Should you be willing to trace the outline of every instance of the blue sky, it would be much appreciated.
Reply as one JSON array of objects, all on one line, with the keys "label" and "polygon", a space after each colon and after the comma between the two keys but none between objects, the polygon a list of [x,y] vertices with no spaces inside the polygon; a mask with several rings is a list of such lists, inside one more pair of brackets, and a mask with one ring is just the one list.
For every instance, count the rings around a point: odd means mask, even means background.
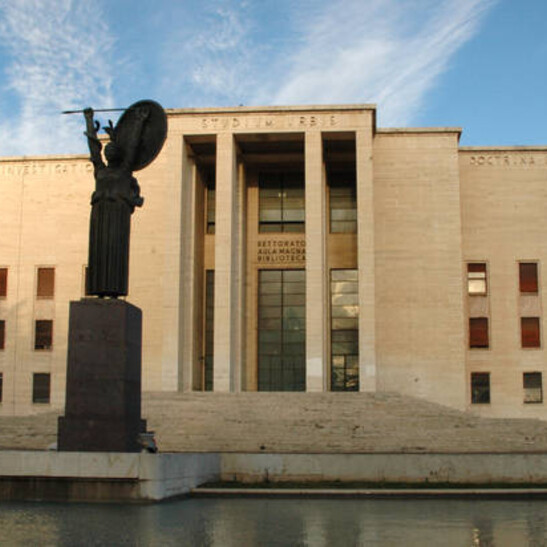
[{"label": "blue sky", "polygon": [[0,0],[0,155],[86,152],[82,120],[79,116],[61,116],[60,111],[91,106],[98,108],[126,106],[139,99],[153,98],[166,107],[352,103],[376,103],[379,127],[430,126],[463,126],[462,145],[547,144],[547,0],[243,0]]}]

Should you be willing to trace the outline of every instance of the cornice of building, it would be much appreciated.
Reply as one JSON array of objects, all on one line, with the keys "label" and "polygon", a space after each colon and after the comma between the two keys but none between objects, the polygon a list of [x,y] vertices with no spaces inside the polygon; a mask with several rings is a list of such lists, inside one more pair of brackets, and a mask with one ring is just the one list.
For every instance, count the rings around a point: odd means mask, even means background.
[{"label": "cornice of building", "polygon": [[197,115],[210,114],[233,114],[256,113],[269,113],[306,112],[315,111],[313,112],[336,111],[358,111],[369,110],[376,111],[376,104],[331,104],[329,105],[301,105],[279,106],[246,106],[220,107],[210,107],[204,108],[200,107],[182,108],[166,108],[165,110],[168,115],[186,115],[193,114]]},{"label": "cornice of building", "polygon": [[441,133],[456,133],[461,136],[462,131],[462,127],[404,127],[402,128],[378,128],[376,132],[380,134],[414,134],[418,133],[425,134],[432,133],[436,134]]},{"label": "cornice of building", "polygon": [[28,162],[39,161],[43,162],[46,161],[57,162],[64,161],[85,160],[89,160],[89,154],[57,154],[49,155],[46,154],[42,155],[36,155],[14,156],[6,156],[4,157],[0,156],[0,162],[16,162],[23,163]]},{"label": "cornice of building", "polygon": [[493,152],[497,151],[502,152],[517,151],[527,152],[534,151],[543,152],[547,151],[547,145],[513,145],[511,146],[460,146],[459,150],[463,152],[469,152],[476,153],[481,151],[488,152]]}]

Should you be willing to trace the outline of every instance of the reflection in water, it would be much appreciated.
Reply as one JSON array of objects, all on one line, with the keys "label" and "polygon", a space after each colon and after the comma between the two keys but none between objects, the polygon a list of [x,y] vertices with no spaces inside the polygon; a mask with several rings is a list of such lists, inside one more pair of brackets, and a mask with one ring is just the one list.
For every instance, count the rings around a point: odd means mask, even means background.
[{"label": "reflection in water", "polygon": [[15,503],[0,503],[0,528],[2,532],[2,545],[130,545],[149,546],[180,545],[226,547],[262,545],[274,546],[389,545],[422,546],[430,545],[483,547],[523,545],[542,546],[547,544],[546,523],[547,501],[507,501],[425,500],[293,499],[220,498],[216,499],[188,499],[151,505]]}]

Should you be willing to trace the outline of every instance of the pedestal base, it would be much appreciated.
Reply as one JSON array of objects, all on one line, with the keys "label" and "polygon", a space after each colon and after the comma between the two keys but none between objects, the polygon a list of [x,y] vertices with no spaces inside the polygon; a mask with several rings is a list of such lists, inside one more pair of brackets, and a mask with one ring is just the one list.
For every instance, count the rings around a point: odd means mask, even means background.
[{"label": "pedestal base", "polygon": [[141,419],[141,353],[142,315],[140,309],[124,301],[113,299],[84,299],[70,303],[70,309],[65,416],[59,418],[58,429],[58,450],[63,451],[98,451],[139,452],[138,434],[146,430],[146,422]]}]

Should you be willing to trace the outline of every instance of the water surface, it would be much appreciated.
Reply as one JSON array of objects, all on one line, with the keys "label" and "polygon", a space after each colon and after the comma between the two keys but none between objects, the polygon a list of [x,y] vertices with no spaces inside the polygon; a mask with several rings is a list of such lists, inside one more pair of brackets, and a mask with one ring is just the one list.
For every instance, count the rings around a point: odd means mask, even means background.
[{"label": "water surface", "polygon": [[355,545],[418,546],[547,546],[546,522],[547,518],[547,501],[536,500],[528,501],[416,500],[302,499],[240,498],[204,498],[182,500],[151,505],[21,503],[0,503],[1,545],[113,545],[164,546],[174,545],[234,547],[261,546],[351,546]]}]

